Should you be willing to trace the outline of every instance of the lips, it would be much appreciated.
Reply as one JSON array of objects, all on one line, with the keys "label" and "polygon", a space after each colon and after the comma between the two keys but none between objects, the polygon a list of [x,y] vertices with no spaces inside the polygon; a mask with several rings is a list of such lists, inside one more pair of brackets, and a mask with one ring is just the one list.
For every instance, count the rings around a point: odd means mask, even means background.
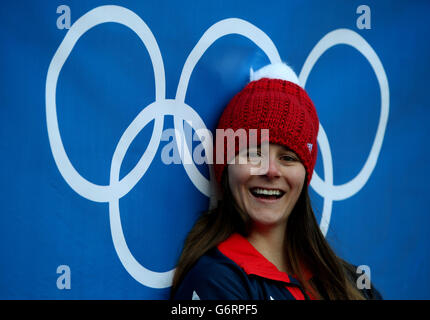
[{"label": "lips", "polygon": [[283,190],[274,188],[252,187],[254,188],[250,188],[250,193],[255,197],[259,199],[266,200],[276,200],[281,198],[285,193]]}]

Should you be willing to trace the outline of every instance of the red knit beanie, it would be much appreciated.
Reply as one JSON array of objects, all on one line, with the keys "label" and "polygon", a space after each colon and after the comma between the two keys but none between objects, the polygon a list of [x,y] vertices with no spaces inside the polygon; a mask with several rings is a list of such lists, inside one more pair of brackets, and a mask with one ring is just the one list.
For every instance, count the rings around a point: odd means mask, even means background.
[{"label": "red knit beanie", "polygon": [[[217,129],[231,129],[235,131],[243,128],[249,136],[250,129],[269,129],[269,142],[287,147],[297,154],[305,168],[307,173],[307,185],[310,183],[317,157],[317,137],[319,126],[319,120],[313,103],[304,89],[300,86],[297,76],[291,68],[285,64],[279,63],[266,66],[254,73],[251,69],[251,81],[239,93],[234,96],[221,115]],[[217,163],[215,156],[219,151],[216,147],[220,141],[216,141],[214,148],[214,170],[217,181],[221,182],[223,172],[228,162],[227,155],[227,145],[223,142],[219,145],[224,145],[223,163]],[[234,153],[235,155],[240,151],[236,142]],[[260,130],[257,135],[260,137]]]}]

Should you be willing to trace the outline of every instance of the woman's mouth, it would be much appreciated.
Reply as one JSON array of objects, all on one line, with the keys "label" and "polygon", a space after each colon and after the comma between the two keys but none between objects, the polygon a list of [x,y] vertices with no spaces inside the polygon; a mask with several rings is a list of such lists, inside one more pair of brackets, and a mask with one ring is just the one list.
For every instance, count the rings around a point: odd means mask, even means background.
[{"label": "woman's mouth", "polygon": [[260,200],[277,200],[281,198],[285,193],[285,192],[279,189],[271,189],[258,187],[254,187],[250,189],[250,193],[256,198]]}]

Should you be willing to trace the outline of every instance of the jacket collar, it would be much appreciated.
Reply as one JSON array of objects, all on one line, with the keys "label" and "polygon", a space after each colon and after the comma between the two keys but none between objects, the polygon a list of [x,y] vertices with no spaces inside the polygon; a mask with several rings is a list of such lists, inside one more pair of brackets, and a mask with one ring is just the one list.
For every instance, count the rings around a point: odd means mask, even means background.
[{"label": "jacket collar", "polygon": [[[235,233],[217,246],[217,247],[220,252],[240,266],[248,275],[252,274],[269,279],[289,283],[300,284],[294,277],[290,276],[285,272],[281,272],[277,267],[268,260],[259,252],[252,245],[248,240],[238,233]],[[312,275],[308,270],[304,270],[304,277],[306,281],[310,279]]]}]

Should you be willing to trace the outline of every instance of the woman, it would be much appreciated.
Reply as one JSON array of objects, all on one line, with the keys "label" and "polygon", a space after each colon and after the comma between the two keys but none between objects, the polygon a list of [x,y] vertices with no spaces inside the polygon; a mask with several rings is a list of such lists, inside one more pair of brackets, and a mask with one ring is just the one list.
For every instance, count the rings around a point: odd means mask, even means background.
[{"label": "woman", "polygon": [[[234,133],[241,129],[248,133],[255,129],[260,133],[264,128],[269,130],[268,136],[259,139],[257,152],[253,152],[248,143],[245,147],[235,144],[222,148],[218,136],[214,154],[221,155],[224,161],[214,163],[215,176],[222,189],[222,198],[219,202],[218,207],[203,214],[188,235],[174,276],[171,294],[172,299],[215,299],[219,300],[238,299],[244,300],[263,299],[368,299],[382,298],[375,289],[357,289],[355,268],[336,256],[321,232],[314,215],[309,198],[308,188],[317,158],[317,138],[319,122],[314,105],[304,89],[300,87],[296,74],[286,64],[272,64],[252,73],[250,83],[233,98],[222,114],[217,129],[232,129]],[[264,168],[258,175],[252,170],[263,163]],[[234,161],[226,157],[233,154]]]}]

